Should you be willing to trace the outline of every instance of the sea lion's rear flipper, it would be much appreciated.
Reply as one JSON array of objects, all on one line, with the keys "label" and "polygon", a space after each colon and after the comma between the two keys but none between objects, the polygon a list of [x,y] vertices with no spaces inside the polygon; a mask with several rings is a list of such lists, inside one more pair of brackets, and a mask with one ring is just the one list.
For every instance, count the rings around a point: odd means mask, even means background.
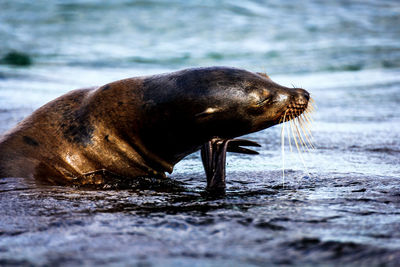
[{"label": "sea lion's rear flipper", "polygon": [[225,193],[226,183],[225,179],[226,175],[225,167],[226,165],[226,152],[231,152],[247,154],[258,154],[258,152],[245,148],[240,146],[260,146],[258,143],[247,140],[241,139],[226,139],[214,138],[204,144],[201,150],[201,156],[207,179],[207,191],[215,193]]}]

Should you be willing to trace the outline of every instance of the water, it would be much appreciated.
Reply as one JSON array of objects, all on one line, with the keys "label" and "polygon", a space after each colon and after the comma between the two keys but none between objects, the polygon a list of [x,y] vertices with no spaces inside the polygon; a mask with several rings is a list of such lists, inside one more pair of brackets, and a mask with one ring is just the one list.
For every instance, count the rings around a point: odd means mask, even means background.
[{"label": "water", "polygon": [[[40,185],[23,179],[9,178],[0,180],[0,265],[105,265],[220,266],[245,265],[254,266],[275,265],[398,265],[400,261],[400,146],[400,6],[397,1],[242,1],[235,3],[231,1],[59,1],[0,1],[0,108],[0,133],[4,132],[41,105],[74,88],[103,84],[118,79],[197,66],[225,65],[266,72],[278,83],[303,87],[310,91],[318,106],[312,126],[316,150],[305,155],[306,169],[295,152],[290,153],[287,145],[285,160],[286,171],[285,184],[282,188],[280,144],[280,128],[276,127],[245,137],[263,144],[259,156],[228,155],[227,178],[227,195],[222,198],[210,198],[203,194],[205,178],[198,153],[189,156],[177,165],[169,181],[161,185],[150,183],[143,187],[102,190]],[[13,65],[3,59],[13,51],[29,57],[33,64],[25,66]]]}]

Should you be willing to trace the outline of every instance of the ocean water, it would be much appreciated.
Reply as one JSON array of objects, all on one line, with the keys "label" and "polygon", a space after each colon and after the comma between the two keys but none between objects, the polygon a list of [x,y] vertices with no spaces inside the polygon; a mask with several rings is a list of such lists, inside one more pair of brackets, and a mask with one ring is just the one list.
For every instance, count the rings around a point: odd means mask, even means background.
[{"label": "ocean water", "polygon": [[223,65],[265,72],[275,81],[283,85],[303,87],[310,92],[317,106],[312,127],[315,150],[303,154],[305,167],[295,149],[292,153],[286,141],[285,180],[282,179],[280,125],[245,137],[262,145],[259,156],[228,155],[227,170],[227,193],[225,197],[212,198],[203,194],[206,181],[198,152],[178,163],[166,184],[149,183],[143,188],[129,188],[105,190],[40,185],[24,179],[8,178],[0,180],[0,266],[39,266],[111,265],[162,266],[232,266],[299,265],[398,266],[400,259],[400,4],[395,0],[367,1],[182,1],[96,1],[92,0],[26,1],[0,1],[0,134],[8,130],[38,107],[72,89],[101,84],[124,78],[172,71],[189,67]]}]

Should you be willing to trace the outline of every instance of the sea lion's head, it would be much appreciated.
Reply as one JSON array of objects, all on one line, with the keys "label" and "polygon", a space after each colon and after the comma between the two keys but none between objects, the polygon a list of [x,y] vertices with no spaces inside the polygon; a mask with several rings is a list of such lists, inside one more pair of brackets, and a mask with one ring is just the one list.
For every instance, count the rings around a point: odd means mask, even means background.
[{"label": "sea lion's head", "polygon": [[186,155],[198,149],[200,145],[214,137],[227,138],[232,138],[264,129],[296,117],[300,115],[306,110],[310,96],[308,92],[299,88],[287,88],[274,82],[265,74],[255,73],[240,69],[223,67],[189,69],[163,75],[150,76],[144,80],[144,110],[151,119],[146,124],[142,138],[153,151],[157,149],[157,154],[176,162]]},{"label": "sea lion's head", "polygon": [[228,68],[217,68],[208,75],[212,77],[209,81],[209,87],[203,89],[199,102],[202,102],[203,111],[195,114],[196,120],[205,124],[208,129],[212,129],[213,135],[223,138],[231,138],[257,131],[264,129],[296,117],[302,114],[306,109],[310,98],[309,94],[306,90],[299,88],[288,88],[280,85],[272,81],[266,74],[249,72],[244,70]]}]

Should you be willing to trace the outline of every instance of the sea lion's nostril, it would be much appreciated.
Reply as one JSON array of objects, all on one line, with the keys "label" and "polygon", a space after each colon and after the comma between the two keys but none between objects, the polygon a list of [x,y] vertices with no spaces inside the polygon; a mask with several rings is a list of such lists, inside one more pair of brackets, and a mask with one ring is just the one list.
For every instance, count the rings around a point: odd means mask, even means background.
[{"label": "sea lion's nostril", "polygon": [[304,96],[307,100],[308,102],[310,98],[310,94],[306,91],[304,89]]}]

